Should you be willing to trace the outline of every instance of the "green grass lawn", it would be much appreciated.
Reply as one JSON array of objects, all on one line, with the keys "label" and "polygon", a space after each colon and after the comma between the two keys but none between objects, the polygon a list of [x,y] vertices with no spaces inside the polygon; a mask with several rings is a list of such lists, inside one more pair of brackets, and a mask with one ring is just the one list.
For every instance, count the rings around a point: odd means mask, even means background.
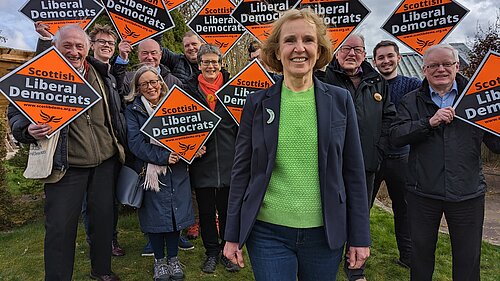
[{"label": "green grass lawn", "polygon": [[[36,280],[43,280],[43,243],[44,231],[43,222],[37,222],[6,233],[0,233],[0,280],[4,281],[19,280],[25,281]],[[371,223],[372,237],[373,242],[372,253],[366,269],[367,279],[371,281],[382,280],[409,280],[409,271],[395,264],[397,257],[397,252],[391,215],[375,207],[372,211]],[[125,281],[152,280],[153,257],[140,257],[145,239],[139,228],[136,214],[120,216],[119,225],[119,240],[126,253],[125,257],[113,257],[113,270]],[[246,257],[247,267],[238,273],[228,273],[219,265],[215,274],[202,274],[200,267],[204,257],[204,253],[200,238],[194,240],[195,250],[180,252],[180,260],[185,266],[186,280],[242,280],[253,280],[248,258]],[[481,267],[482,271],[481,280],[486,281],[497,281],[500,277],[500,247],[483,243]],[[448,235],[440,235],[438,247],[436,254],[436,269],[434,275],[434,280],[451,280],[451,252]],[[79,232],[77,240],[74,280],[91,280],[88,276],[90,265],[83,227],[79,227]],[[343,274],[339,274],[338,280],[345,280]]]}]

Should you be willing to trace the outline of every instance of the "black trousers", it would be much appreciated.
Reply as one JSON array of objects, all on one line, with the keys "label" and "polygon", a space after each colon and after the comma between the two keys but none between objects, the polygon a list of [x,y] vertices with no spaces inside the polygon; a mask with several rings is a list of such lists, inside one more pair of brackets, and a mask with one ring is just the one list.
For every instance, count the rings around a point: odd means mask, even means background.
[{"label": "black trousers", "polygon": [[376,173],[375,178],[374,189],[371,203],[372,207],[382,181],[385,181],[390,198],[392,202],[392,208],[394,215],[394,224],[396,240],[400,256],[400,260],[408,264],[410,263],[411,251],[411,247],[410,230],[408,220],[406,196],[406,177],[408,161],[408,154],[395,157],[390,157],[385,159],[381,164],[379,171]]},{"label": "black trousers", "polygon": [[[224,246],[224,234],[226,223],[227,212],[229,192],[229,187],[225,187],[221,188],[195,188],[196,196],[196,200],[198,204],[200,232],[205,249],[205,254],[208,256],[217,256],[222,250]],[[216,218],[216,213],[218,216],[219,228],[217,232]]]},{"label": "black trousers", "polygon": [[484,216],[484,205],[485,199],[484,195],[479,197],[459,202],[447,202],[424,197],[408,192],[407,196],[408,204],[408,212],[410,224],[412,245],[413,250],[411,260],[411,280],[416,281],[431,281],[434,269],[436,245],[441,218],[444,213],[448,226],[450,236],[452,251],[452,279],[455,281],[480,281],[480,261],[481,251],[482,231]]},{"label": "black trousers", "polygon": [[69,168],[64,176],[59,182],[45,185],[45,194],[46,198],[45,207],[45,227],[46,231],[44,248],[45,268],[45,281],[59,280],[71,280],[73,271],[78,221],[85,192],[87,192],[87,214],[89,219],[90,253],[92,271],[98,275],[111,274],[111,244],[113,233],[113,188],[115,181],[112,175],[118,162],[115,156],[96,167],[92,168]]}]

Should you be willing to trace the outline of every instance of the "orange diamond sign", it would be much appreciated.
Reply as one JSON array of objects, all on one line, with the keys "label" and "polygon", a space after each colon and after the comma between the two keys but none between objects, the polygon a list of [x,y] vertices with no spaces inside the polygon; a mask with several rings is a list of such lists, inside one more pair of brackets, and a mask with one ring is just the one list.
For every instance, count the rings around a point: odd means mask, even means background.
[{"label": "orange diamond sign", "polygon": [[453,0],[425,1],[418,0],[403,0],[393,13],[384,24],[382,28],[390,34],[398,39],[408,47],[423,56],[426,49],[433,45],[439,44],[458,24],[469,11],[457,2]]},{"label": "orange diamond sign", "polygon": [[113,24],[118,31],[120,38],[130,40],[132,45],[133,46],[148,38],[153,37],[166,31],[174,27],[174,23],[163,1],[153,0],[125,0],[121,1],[111,0],[104,0],[105,8]]},{"label": "orange diamond sign", "polygon": [[244,0],[240,2],[231,15],[255,37],[263,43],[271,33],[272,23],[279,18],[281,13],[293,8],[298,4],[299,0]]},{"label": "orange diamond sign", "polygon": [[183,4],[189,1],[187,0],[163,0],[164,3],[166,7],[169,11],[171,11],[177,8]]},{"label": "orange diamond sign", "polygon": [[500,65],[500,53],[489,51],[466,87],[454,107],[455,109],[456,117],[464,121],[481,128],[500,137],[500,74],[498,70],[498,65]]},{"label": "orange diamond sign", "polygon": [[370,11],[361,1],[357,0],[302,0],[299,4],[301,8],[305,7],[309,7],[318,15],[322,16],[331,40],[334,51],[342,45],[342,44],[347,38],[362,22],[368,15]]},{"label": "orange diamond sign", "polygon": [[218,98],[237,124],[239,125],[241,119],[241,115],[246,99],[247,95],[259,90],[268,88],[275,83],[261,64],[258,59],[255,59],[243,69],[216,92]]},{"label": "orange diamond sign", "polygon": [[218,46],[223,54],[227,53],[241,37],[245,33],[245,28],[238,23],[235,19],[230,16],[231,12],[234,10],[235,6],[230,0],[209,0],[197,13],[187,25],[207,43]]},{"label": "orange diamond sign", "polygon": [[4,96],[34,124],[48,124],[52,127],[52,131],[48,137],[52,136],[56,132],[60,130],[92,106],[102,98],[84,79],[79,72],[74,69],[63,57],[55,47],[52,47],[21,66],[4,77],[0,81],[0,90]]},{"label": "orange diamond sign", "polygon": [[98,1],[92,0],[55,1],[53,0],[29,0],[18,10],[34,22],[41,21],[49,26],[49,31],[53,36],[61,26],[72,24],[80,25],[83,30],[90,26],[91,24],[103,10],[103,6]]},{"label": "orange diamond sign", "polygon": [[174,152],[178,153],[181,158],[189,164],[194,160],[195,154],[204,144],[219,123],[221,118],[178,87],[174,86],[166,97],[162,100],[157,108],[145,123],[141,129],[143,133],[156,140],[166,148]]}]

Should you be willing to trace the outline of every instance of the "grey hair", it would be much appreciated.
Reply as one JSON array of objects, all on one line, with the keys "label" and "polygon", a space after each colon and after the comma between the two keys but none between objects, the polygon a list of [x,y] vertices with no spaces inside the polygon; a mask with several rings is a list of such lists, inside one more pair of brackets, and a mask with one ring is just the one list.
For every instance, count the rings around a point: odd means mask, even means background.
[{"label": "grey hair", "polygon": [[448,44],[443,43],[443,44],[434,45],[428,48],[424,53],[423,58],[424,64],[425,66],[425,62],[431,52],[432,52],[439,49],[443,49],[451,51],[456,62],[459,62],[459,55],[457,50],[452,46]]},{"label": "grey hair", "polygon": [[65,25],[59,28],[58,30],[55,34],[52,41],[53,45],[55,45],[60,41],[61,41],[62,34],[68,31],[73,30],[79,32],[84,36],[85,40],[86,48],[89,49],[90,47],[90,38],[87,34],[79,25],[75,24],[68,24],[70,25]]},{"label": "grey hair", "polygon": [[222,53],[218,47],[214,45],[210,44],[204,44],[200,46],[200,47],[197,54],[197,63],[200,64],[201,64],[202,56],[208,54],[214,54],[218,55],[218,60],[220,64],[222,61]]},{"label": "grey hair", "polygon": [[365,46],[365,38],[362,34],[358,33],[353,33],[355,34],[351,34],[346,40],[349,38],[353,37],[357,37],[361,39],[363,46],[364,48]]},{"label": "grey hair", "polygon": [[142,75],[147,72],[151,72],[158,76],[158,78],[161,84],[160,97],[160,99],[164,97],[168,91],[168,87],[161,76],[158,72],[158,68],[146,65],[144,65],[137,69],[130,84],[130,92],[123,98],[127,102],[132,102],[137,96],[141,96],[141,93],[140,93],[138,88],[139,80]]}]

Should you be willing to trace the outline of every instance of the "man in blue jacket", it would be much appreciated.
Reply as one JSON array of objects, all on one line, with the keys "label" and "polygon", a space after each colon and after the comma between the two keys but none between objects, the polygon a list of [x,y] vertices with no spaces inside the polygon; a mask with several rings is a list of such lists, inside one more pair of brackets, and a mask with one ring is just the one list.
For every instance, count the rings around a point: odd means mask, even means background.
[{"label": "man in blue jacket", "polygon": [[[406,194],[405,190],[407,165],[409,149],[409,146],[401,147],[395,147],[389,144],[379,169],[375,175],[374,189],[372,199],[372,206],[375,199],[382,181],[385,181],[390,198],[392,202],[392,208],[394,215],[394,225],[396,240],[400,256],[396,262],[403,267],[409,268],[410,264],[411,248],[411,244],[407,214]],[[399,52],[399,48],[395,42],[387,40],[383,40],[374,47],[373,54],[373,61],[377,69],[389,85],[390,98],[392,103],[397,107],[402,97],[406,94],[421,86],[421,82],[418,78],[405,76],[398,74],[398,65],[401,60],[401,56]]]}]

